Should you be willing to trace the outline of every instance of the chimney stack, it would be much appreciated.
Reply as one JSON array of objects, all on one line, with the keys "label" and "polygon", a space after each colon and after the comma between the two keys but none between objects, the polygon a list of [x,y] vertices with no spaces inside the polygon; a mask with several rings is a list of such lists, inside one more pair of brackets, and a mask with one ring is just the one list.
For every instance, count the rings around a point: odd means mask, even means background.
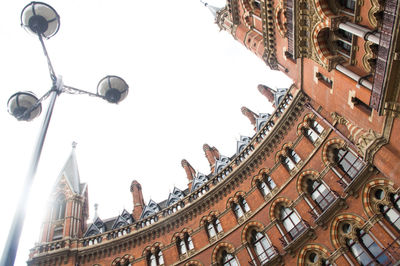
[{"label": "chimney stack", "polygon": [[256,126],[256,118],[258,118],[258,115],[246,107],[242,107],[241,110],[243,115],[245,115],[250,121],[253,126]]},{"label": "chimney stack", "polygon": [[131,183],[130,189],[133,199],[133,210],[132,215],[135,220],[135,221],[139,220],[145,205],[143,198],[142,189],[140,184],[135,180]]},{"label": "chimney stack", "polygon": [[257,88],[258,88],[259,92],[267,98],[269,102],[270,102],[274,105],[272,106],[275,107],[275,99],[274,94],[275,96],[275,91],[269,87],[261,84],[259,84]]},{"label": "chimney stack", "polygon": [[194,169],[187,160],[183,159],[181,162],[181,164],[185,171],[187,176],[188,181],[188,186],[189,190],[191,190],[192,182],[193,182],[193,178],[195,178],[196,172]]}]

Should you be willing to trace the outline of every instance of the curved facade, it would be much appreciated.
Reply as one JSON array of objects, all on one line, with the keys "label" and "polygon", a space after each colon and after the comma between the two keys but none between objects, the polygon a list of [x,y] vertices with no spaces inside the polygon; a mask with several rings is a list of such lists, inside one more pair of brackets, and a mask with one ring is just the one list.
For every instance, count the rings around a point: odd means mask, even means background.
[{"label": "curved facade", "polygon": [[400,144],[396,139],[400,132],[399,113],[398,52],[398,4],[396,0],[388,0],[384,4],[377,1],[327,1],[232,0],[216,13],[216,23],[262,59],[271,68],[285,72],[294,82],[290,88],[273,90],[263,85],[257,88],[275,107],[273,114],[257,114],[243,106],[242,112],[254,127],[255,135],[239,139],[235,155],[222,156],[217,149],[206,144],[202,147],[210,164],[210,173],[197,173],[186,159],[181,162],[188,179],[188,187],[182,190],[175,188],[164,202],[144,202],[141,185],[134,180],[131,185],[134,207],[132,212],[124,211],[120,216],[104,220],[97,216],[92,224],[84,224],[88,216],[88,198],[86,185],[80,183],[75,156],[73,151],[58,179],[53,195],[54,201],[43,224],[42,241],[31,250],[28,265],[282,265],[391,265],[400,260],[400,192],[399,188],[400,164]]}]

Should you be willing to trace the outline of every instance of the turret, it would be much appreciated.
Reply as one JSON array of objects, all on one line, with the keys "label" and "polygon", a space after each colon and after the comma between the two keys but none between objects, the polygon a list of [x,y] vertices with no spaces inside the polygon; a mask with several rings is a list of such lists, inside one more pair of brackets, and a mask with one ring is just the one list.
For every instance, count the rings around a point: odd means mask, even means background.
[{"label": "turret", "polygon": [[46,217],[42,225],[42,234],[40,240],[41,243],[48,242],[69,238],[82,237],[86,229],[86,221],[88,218],[88,197],[87,186],[85,183],[81,183],[80,180],[75,152],[76,144],[75,141],[72,145],[72,151],[57,179],[50,197]]}]

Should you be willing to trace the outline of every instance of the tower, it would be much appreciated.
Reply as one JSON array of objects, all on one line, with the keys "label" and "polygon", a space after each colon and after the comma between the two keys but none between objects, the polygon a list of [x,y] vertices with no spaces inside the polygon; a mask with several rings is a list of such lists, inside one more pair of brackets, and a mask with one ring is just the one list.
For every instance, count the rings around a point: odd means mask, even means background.
[{"label": "tower", "polygon": [[40,240],[41,243],[67,239],[77,238],[81,237],[86,230],[86,221],[88,218],[88,197],[87,184],[80,182],[80,178],[78,168],[75,151],[76,144],[75,141],[72,145],[72,151],[58,177],[57,178],[48,203],[48,207],[46,217],[42,225],[42,232]]}]

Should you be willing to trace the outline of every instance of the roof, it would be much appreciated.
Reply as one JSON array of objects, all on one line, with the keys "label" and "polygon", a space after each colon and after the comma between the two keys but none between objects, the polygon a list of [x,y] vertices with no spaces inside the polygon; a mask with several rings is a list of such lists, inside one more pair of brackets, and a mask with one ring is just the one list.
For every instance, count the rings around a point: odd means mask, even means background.
[{"label": "roof", "polygon": [[70,155],[68,158],[55,183],[57,185],[62,178],[64,176],[69,186],[73,192],[80,195],[85,191],[86,187],[86,183],[81,183],[78,168],[76,156],[75,151],[76,143],[73,143],[73,147]]}]

